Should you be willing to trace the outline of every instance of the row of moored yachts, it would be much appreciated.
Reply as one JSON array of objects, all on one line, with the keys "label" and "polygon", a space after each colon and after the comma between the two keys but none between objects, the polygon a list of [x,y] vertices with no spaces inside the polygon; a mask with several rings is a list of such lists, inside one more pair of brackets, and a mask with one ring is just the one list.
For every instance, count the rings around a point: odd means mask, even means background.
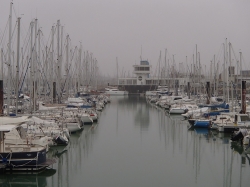
[{"label": "row of moored yachts", "polygon": [[249,113],[250,111],[248,105],[246,108],[246,113],[242,113],[240,103],[233,103],[233,108],[234,112],[231,112],[229,108],[229,104],[225,102],[221,98],[217,97],[211,97],[209,101],[210,104],[203,104],[207,102],[206,96],[203,100],[201,98],[197,99],[190,99],[186,97],[178,96],[174,96],[161,95],[157,96],[146,96],[147,101],[166,110],[170,115],[182,115],[184,119],[188,120],[191,128],[206,128],[212,130],[216,130],[220,132],[232,133],[231,140],[234,141],[239,142],[245,146],[250,146],[250,122]]},{"label": "row of moored yachts", "polygon": [[51,146],[66,146],[69,142],[71,133],[85,129],[83,125],[92,124],[98,120],[98,111],[102,111],[105,105],[111,101],[108,95],[94,95],[87,98],[68,98],[64,104],[48,105],[42,102],[39,102],[39,109],[31,114],[22,114],[22,116],[14,116],[16,117],[4,116],[0,117],[0,160],[1,158],[0,169],[2,172],[15,171],[42,171],[50,165],[54,163],[54,160],[46,158],[46,154]]}]

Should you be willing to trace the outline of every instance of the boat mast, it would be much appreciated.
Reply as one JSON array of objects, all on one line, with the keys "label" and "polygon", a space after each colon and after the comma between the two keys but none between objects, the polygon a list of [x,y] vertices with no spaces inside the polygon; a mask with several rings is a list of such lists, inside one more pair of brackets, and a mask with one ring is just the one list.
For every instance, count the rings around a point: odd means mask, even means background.
[{"label": "boat mast", "polygon": [[37,85],[38,89],[37,90],[37,97],[41,98],[39,97],[41,97],[40,91],[41,92],[40,88],[41,86],[42,69],[41,60],[41,45],[40,47],[41,41],[40,42],[41,38],[41,35],[40,37],[41,31],[39,27],[38,32],[38,53],[37,58],[38,64],[37,69],[38,73],[38,77],[37,82],[38,80]]},{"label": "boat mast", "polygon": [[50,84],[50,89],[51,103],[54,103],[53,98],[54,89],[53,91],[54,87],[53,89],[54,74],[54,57],[53,59],[54,55],[54,26],[52,26],[52,32],[51,30],[52,34],[51,49],[51,62],[50,66],[51,64],[50,71],[51,69],[51,73],[50,77],[51,75]]},{"label": "boat mast", "polygon": [[60,47],[60,20],[57,20],[57,68],[55,70],[57,74],[57,81],[56,79],[57,85],[57,89],[58,103],[60,103],[60,86],[61,74],[60,70],[61,66],[61,62]]},{"label": "boat mast", "polygon": [[223,44],[224,54],[224,56],[223,61],[224,61],[223,66],[223,73],[224,71],[223,76],[223,99],[226,100],[225,87],[225,83],[226,77],[225,79],[226,75],[225,62],[225,44]]},{"label": "boat mast", "polygon": [[164,76],[165,82],[164,80],[165,84],[163,85],[166,85],[166,59],[167,49],[165,49],[165,53],[164,66]]},{"label": "boat mast", "polygon": [[1,49],[1,80],[5,79],[4,78],[4,66],[3,68],[4,60],[4,56],[3,49]]},{"label": "boat mast", "polygon": [[242,52],[240,52],[240,69],[241,83],[241,107],[243,103],[242,94],[242,84],[243,80],[242,75]]},{"label": "boat mast", "polygon": [[45,80],[45,102],[47,100],[48,86],[48,74],[49,76],[48,69],[48,48],[46,45],[45,50],[45,77],[46,75]]},{"label": "boat mast", "polygon": [[66,78],[65,76],[66,80],[65,82],[66,86],[66,98],[68,98],[69,94],[68,82],[69,80],[68,81],[69,77],[69,35],[67,35],[66,38],[66,43],[67,41],[66,48]]},{"label": "boat mast", "polygon": [[231,103],[232,101],[231,106],[231,111],[233,111],[233,106],[234,108],[233,104],[234,105],[233,101],[234,101],[233,91],[233,87],[232,72],[232,68],[231,53],[231,43],[229,43],[229,60],[230,64],[229,71],[230,75],[229,73],[230,78],[230,82],[231,96]]},{"label": "boat mast", "polygon": [[8,52],[8,73],[7,77],[8,75],[7,84],[7,115],[9,115],[10,110],[9,105],[10,107],[10,100],[11,90],[10,86],[11,82],[10,80],[11,76],[11,68],[10,70],[11,66],[11,38],[12,22],[12,6],[13,2],[11,2],[10,5],[9,23],[9,42],[8,49],[9,47]]},{"label": "boat mast", "polygon": [[[198,81],[197,82],[198,72],[198,62],[197,58],[198,60],[197,47],[197,43],[195,49],[196,47],[195,51],[196,49],[195,54],[196,52],[195,57],[195,67],[196,65],[195,74],[195,81],[196,85]],[[195,85],[196,91],[196,96],[198,93],[198,89]]]},{"label": "boat mast", "polygon": [[35,19],[35,36],[34,40],[35,38],[34,45],[34,50],[32,58],[34,59],[33,64],[33,77],[34,75],[33,84],[33,110],[35,113],[36,107],[37,91],[37,76],[38,78],[37,73],[38,64],[37,59],[37,19]]},{"label": "boat mast", "polygon": [[170,84],[171,86],[170,81],[170,71],[169,58],[168,61],[168,68],[167,72],[168,82],[168,93],[170,93]]},{"label": "boat mast", "polygon": [[117,88],[119,84],[118,71],[118,58],[116,56],[116,60],[117,70]]},{"label": "boat mast", "polygon": [[[78,86],[77,92],[80,92],[81,82],[81,71],[82,73],[81,68],[82,54],[82,45],[80,41],[79,53],[78,62],[78,63],[76,67],[78,70],[77,84]],[[89,81],[88,85],[88,87],[90,83]]]},{"label": "boat mast", "polygon": [[31,21],[30,26],[31,31],[30,38],[31,36],[30,43],[30,108],[32,112],[33,107],[32,102],[32,100],[34,104],[34,99],[33,101],[34,95],[33,96],[34,92],[34,76],[33,72],[34,74],[33,70],[34,72],[33,57],[33,45],[32,47],[33,43],[33,21]]},{"label": "boat mast", "polygon": [[158,77],[158,85],[160,85],[161,71],[161,51],[160,51],[159,64]]},{"label": "boat mast", "polygon": [[62,56],[63,42],[63,26],[61,26],[61,46],[60,50],[61,48],[60,53],[60,63],[59,74],[59,78],[60,78],[58,87],[59,89],[59,103],[61,103],[63,89],[62,91],[62,83],[61,85],[62,81],[61,82],[62,78],[62,60],[63,60]]},{"label": "boat mast", "polygon": [[201,99],[201,91],[202,93],[201,88],[202,84],[201,83],[201,69],[200,56],[200,52],[198,52],[199,64],[199,103]]},{"label": "boat mast", "polygon": [[227,77],[226,75],[227,81],[227,85],[226,83],[227,87],[227,102],[229,102],[229,74],[228,61],[227,46],[227,37],[226,39],[226,69]]},{"label": "boat mast", "polygon": [[22,18],[18,17],[18,27],[17,42],[17,59],[16,74],[16,105],[15,109],[16,109],[15,113],[17,114],[18,109],[18,105],[19,91],[19,58],[20,42],[20,19]]}]

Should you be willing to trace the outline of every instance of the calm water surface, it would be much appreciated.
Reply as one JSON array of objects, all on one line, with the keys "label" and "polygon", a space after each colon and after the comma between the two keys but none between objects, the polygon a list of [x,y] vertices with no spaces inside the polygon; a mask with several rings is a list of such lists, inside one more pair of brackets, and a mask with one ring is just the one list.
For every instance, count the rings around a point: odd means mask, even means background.
[{"label": "calm water surface", "polygon": [[210,187],[249,186],[250,166],[248,157],[242,151],[241,147],[232,144],[229,140],[229,135],[204,130],[194,131],[188,130],[188,123],[179,116],[169,116],[165,114],[164,110],[158,109],[154,106],[146,102],[144,97],[130,96],[128,97],[111,97],[111,101],[100,114],[99,122],[93,126],[88,126],[80,133],[72,135],[70,144],[65,152],[55,155],[55,148],[48,153],[50,157],[57,157],[57,162],[53,167],[56,171],[45,172],[41,175],[33,176],[17,175],[5,176],[1,176],[1,186],[22,186],[75,187],[81,186],[88,187],[129,187],[127,186],[136,187],[186,186]]}]

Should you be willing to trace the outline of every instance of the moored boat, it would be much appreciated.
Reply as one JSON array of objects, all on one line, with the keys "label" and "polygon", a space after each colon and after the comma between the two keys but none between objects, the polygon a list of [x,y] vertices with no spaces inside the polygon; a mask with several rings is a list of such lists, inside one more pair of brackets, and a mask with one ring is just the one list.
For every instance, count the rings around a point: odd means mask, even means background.
[{"label": "moored boat", "polygon": [[1,143],[0,144],[0,156],[2,161],[1,164],[1,171],[5,172],[12,171],[30,171],[35,172],[43,170],[47,167],[56,161],[49,159],[46,158],[46,146],[44,146],[39,144],[35,144],[33,140],[28,138],[23,142],[20,133],[22,133],[18,130],[17,125],[0,125]]},{"label": "moored boat", "polygon": [[126,95],[129,93],[126,91],[119,90],[116,88],[105,88],[105,93],[109,95]]}]

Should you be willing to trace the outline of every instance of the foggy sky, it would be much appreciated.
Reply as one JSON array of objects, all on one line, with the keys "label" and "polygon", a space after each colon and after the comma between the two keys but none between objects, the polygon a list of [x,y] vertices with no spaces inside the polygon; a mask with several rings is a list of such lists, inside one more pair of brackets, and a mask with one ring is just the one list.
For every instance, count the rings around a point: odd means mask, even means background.
[{"label": "foggy sky", "polygon": [[[132,65],[139,64],[140,58],[149,60],[150,64],[156,69],[161,50],[161,57],[162,66],[164,63],[164,54],[166,48],[168,53],[167,58],[172,61],[174,55],[175,61],[177,68],[183,61],[182,69],[186,69],[186,56],[189,65],[192,61],[192,56],[195,52],[196,43],[201,56],[201,63],[209,65],[215,54],[216,56],[216,62],[220,61],[222,67],[223,59],[222,47],[226,38],[232,43],[233,49],[237,56],[231,59],[239,59],[239,51],[242,51],[244,63],[244,67],[250,69],[249,63],[250,55],[250,10],[250,0],[14,0],[13,27],[17,17],[21,15],[22,35],[25,36],[28,30],[31,19],[37,18],[44,35],[45,40],[48,40],[52,25],[56,25],[58,18],[64,27],[64,35],[69,34],[74,47],[81,42],[83,46],[83,50],[92,52],[98,61],[98,65],[102,74],[113,76],[116,74],[116,57],[118,58],[119,74],[123,71],[132,75]],[[9,14],[9,0],[0,0],[0,35],[1,39],[7,23]]]}]

